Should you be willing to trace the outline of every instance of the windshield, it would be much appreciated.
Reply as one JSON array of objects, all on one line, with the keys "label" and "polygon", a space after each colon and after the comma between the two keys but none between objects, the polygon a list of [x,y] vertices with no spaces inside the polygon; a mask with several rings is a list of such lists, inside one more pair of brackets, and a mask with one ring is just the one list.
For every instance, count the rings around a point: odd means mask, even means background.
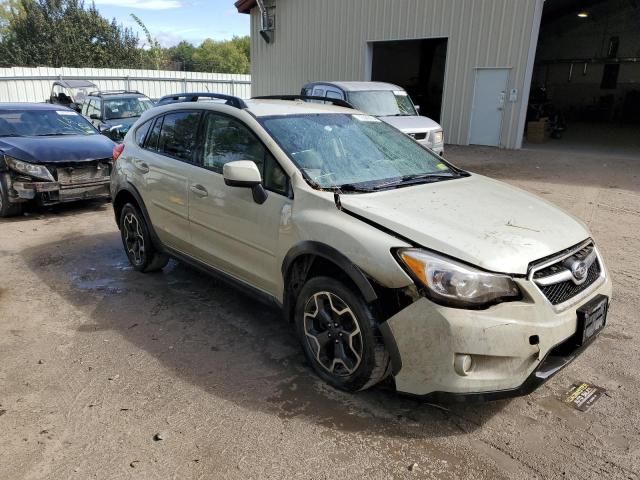
[{"label": "windshield", "polygon": [[413,116],[417,115],[415,108],[408,94],[404,91],[390,91],[353,91],[348,93],[350,103],[357,109],[373,116]]},{"label": "windshield", "polygon": [[450,168],[438,157],[398,130],[370,115],[334,114],[310,114],[273,117],[267,117],[261,120],[263,126],[312,182],[323,188],[341,187],[346,191],[366,191],[384,188],[394,188],[398,186],[458,176],[458,172]]},{"label": "windshield", "polygon": [[73,111],[69,110],[43,110],[0,110],[0,136],[4,137],[19,136],[45,136],[68,135],[89,135],[98,134],[94,127],[85,119],[80,115]]},{"label": "windshield", "polygon": [[121,98],[106,100],[104,102],[104,114],[105,120],[123,119],[128,118],[139,117],[147,110],[153,107],[153,104],[150,99],[142,97],[132,97],[128,98]]}]

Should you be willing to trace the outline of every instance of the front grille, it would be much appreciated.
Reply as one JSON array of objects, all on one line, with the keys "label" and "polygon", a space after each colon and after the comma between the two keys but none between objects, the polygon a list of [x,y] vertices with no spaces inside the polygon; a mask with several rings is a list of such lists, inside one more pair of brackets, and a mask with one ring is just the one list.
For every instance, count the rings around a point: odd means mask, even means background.
[{"label": "front grille", "polygon": [[601,268],[597,258],[588,270],[587,279],[584,283],[577,285],[571,280],[566,281],[552,285],[539,287],[544,295],[546,296],[553,305],[557,305],[569,300],[589,288],[600,276],[601,272]]},{"label": "front grille", "polygon": [[[554,305],[559,305],[570,300],[585,291],[601,277],[602,268],[593,243],[590,241],[579,246],[565,250],[552,257],[548,257],[536,263],[542,267],[536,269],[534,264],[531,278],[548,300]],[[578,277],[584,281],[577,280],[571,268],[577,262],[585,262],[587,267],[586,276]],[[558,258],[554,262],[553,258]]]},{"label": "front grille", "polygon": [[427,132],[421,132],[419,133],[410,133],[409,135],[415,139],[418,140],[422,140],[426,139],[427,136]]},{"label": "front grille", "polygon": [[106,164],[99,164],[100,169],[97,164],[87,167],[61,167],[57,168],[57,173],[58,181],[62,186],[80,185],[104,180],[109,177],[109,166]]}]

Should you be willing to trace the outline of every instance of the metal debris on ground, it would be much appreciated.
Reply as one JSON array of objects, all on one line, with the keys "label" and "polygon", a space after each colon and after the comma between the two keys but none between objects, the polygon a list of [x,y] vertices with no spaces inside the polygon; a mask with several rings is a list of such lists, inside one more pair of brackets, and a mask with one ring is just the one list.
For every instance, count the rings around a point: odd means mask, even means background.
[{"label": "metal debris on ground", "polygon": [[566,393],[563,402],[582,412],[586,412],[606,391],[605,389],[585,382],[573,384],[570,389]]}]

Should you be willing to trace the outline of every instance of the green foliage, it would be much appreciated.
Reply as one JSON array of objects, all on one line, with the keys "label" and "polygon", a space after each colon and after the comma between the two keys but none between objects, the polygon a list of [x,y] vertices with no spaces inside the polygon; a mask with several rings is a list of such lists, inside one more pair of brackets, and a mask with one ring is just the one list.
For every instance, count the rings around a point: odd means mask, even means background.
[{"label": "green foliage", "polygon": [[192,58],[195,65],[198,71],[202,71],[243,74],[249,72],[249,58],[240,38],[235,37],[230,41],[217,41],[210,39],[205,40],[195,51]]},{"label": "green foliage", "polygon": [[7,65],[34,66],[54,66],[112,68],[136,65],[140,59],[137,36],[129,29],[125,29],[114,21],[110,22],[101,16],[93,4],[86,9],[83,0],[20,0],[19,7],[8,15],[8,24],[0,46],[0,62]]},{"label": "green foliage", "polygon": [[141,46],[137,35],[130,29],[123,27],[114,20],[110,21],[101,16],[93,3],[87,7],[83,0],[0,0],[0,66],[33,66],[115,68],[145,68],[244,74],[249,73],[250,51],[250,37],[244,36],[225,41],[205,40],[199,47],[184,41],[173,47],[163,49],[141,19],[135,15],[130,15],[143,31],[145,43]]},{"label": "green foliage", "polygon": [[147,42],[146,48],[148,49],[143,52],[143,58],[152,63],[154,69],[159,70],[161,69],[164,63],[165,54],[160,44],[151,34],[147,27],[139,17],[132,13],[131,16],[135,22],[139,25],[145,35]]}]

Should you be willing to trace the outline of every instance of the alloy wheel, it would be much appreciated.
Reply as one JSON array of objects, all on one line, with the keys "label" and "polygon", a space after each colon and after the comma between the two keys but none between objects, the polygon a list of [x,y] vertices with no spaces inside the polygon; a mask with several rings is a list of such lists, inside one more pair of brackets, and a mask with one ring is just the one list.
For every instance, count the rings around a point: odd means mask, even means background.
[{"label": "alloy wheel", "polygon": [[356,316],[349,306],[338,296],[330,292],[323,291],[316,293],[308,299],[304,311],[304,332],[309,346],[313,352],[318,363],[331,374],[343,377],[353,374],[360,365],[363,354],[363,337]]},{"label": "alloy wheel", "polygon": [[136,265],[140,265],[144,262],[145,254],[145,242],[141,224],[137,217],[134,213],[129,212],[125,215],[123,223],[124,233],[124,238],[128,254],[133,260]]}]

